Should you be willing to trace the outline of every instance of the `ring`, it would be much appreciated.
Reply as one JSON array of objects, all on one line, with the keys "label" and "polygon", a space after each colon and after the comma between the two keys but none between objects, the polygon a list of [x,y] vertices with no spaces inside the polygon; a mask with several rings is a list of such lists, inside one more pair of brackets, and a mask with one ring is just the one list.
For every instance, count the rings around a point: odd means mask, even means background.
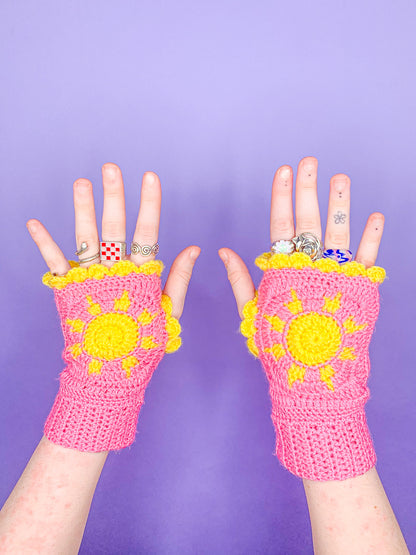
[{"label": "ring", "polygon": [[83,259],[79,259],[79,263],[84,263],[89,262],[98,258],[100,258],[100,252],[97,252],[96,254]]},{"label": "ring", "polygon": [[79,250],[78,250],[74,253],[78,256],[83,253],[88,249],[88,245],[87,242],[82,242],[80,246]]},{"label": "ring", "polygon": [[308,232],[304,232],[297,236],[292,239],[295,246],[296,252],[302,252],[310,256],[313,261],[317,260],[322,258],[323,252],[323,245],[319,238],[312,233]]},{"label": "ring", "polygon": [[350,250],[346,249],[326,249],[323,253],[323,257],[331,259],[336,261],[340,264],[343,264],[352,260],[352,253]]},{"label": "ring", "polygon": [[123,259],[126,253],[126,242],[108,241],[100,241],[100,257],[102,261],[119,261]]},{"label": "ring", "polygon": [[291,254],[293,253],[295,249],[295,244],[294,246],[293,240],[277,240],[279,241],[274,241],[271,246],[271,250],[273,253],[280,254]]},{"label": "ring", "polygon": [[153,246],[145,245],[141,246],[136,242],[132,242],[131,245],[131,253],[137,255],[135,254],[140,254],[145,257],[150,255],[152,254],[156,255],[159,251],[159,245],[157,241]]}]

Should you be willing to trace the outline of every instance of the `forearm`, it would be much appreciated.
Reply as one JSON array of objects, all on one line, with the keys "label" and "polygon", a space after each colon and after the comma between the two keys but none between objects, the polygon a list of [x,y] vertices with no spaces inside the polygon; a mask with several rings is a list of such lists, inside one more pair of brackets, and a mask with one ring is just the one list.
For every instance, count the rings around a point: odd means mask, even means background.
[{"label": "forearm", "polygon": [[406,544],[377,472],[374,467],[363,475],[341,481],[313,481],[304,479],[303,483],[308,505],[312,530],[314,549],[315,555],[339,555],[355,553],[360,554],[409,554]]},{"label": "forearm", "polygon": [[108,453],[107,451],[95,453],[85,452],[65,448],[55,444],[43,437],[33,454],[18,482],[0,512],[0,553],[54,553],[67,554],[78,553],[94,492]]}]

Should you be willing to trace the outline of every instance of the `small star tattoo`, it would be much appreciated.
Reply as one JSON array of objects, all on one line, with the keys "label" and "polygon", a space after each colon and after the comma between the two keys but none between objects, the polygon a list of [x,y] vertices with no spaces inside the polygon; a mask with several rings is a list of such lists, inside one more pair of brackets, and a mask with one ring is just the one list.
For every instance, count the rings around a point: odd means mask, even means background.
[{"label": "small star tattoo", "polygon": [[335,215],[334,213],[334,220],[335,224],[344,224],[346,221],[346,214],[341,212],[342,211],[338,211]]}]

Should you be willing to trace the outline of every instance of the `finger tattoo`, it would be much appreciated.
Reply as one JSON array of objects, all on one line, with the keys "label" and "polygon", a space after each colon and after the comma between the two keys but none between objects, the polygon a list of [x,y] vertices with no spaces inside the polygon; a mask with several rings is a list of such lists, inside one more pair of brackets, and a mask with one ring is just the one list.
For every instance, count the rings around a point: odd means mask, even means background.
[{"label": "finger tattoo", "polygon": [[346,223],[346,217],[347,217],[346,213],[344,213],[340,211],[339,211],[335,214],[334,215],[334,223],[337,224],[342,224]]}]

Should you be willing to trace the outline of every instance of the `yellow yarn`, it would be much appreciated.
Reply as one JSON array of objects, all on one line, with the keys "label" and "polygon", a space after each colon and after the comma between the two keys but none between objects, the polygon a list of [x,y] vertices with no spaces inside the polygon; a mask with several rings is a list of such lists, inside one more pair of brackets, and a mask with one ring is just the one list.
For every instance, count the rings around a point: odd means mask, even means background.
[{"label": "yellow yarn", "polygon": [[137,323],[130,315],[117,313],[105,313],[94,318],[87,326],[85,332],[83,346],[84,351],[93,357],[106,360],[114,360],[126,356],[136,348],[138,340],[138,327]]},{"label": "yellow yarn", "polygon": [[386,276],[386,270],[376,265],[366,269],[364,265],[355,261],[348,262],[344,264],[340,264],[332,259],[326,258],[321,258],[316,261],[312,261],[310,257],[304,253],[296,252],[290,255],[284,254],[276,254],[268,252],[257,257],[255,261],[256,265],[264,271],[271,269],[293,268],[300,269],[307,267],[317,268],[325,273],[334,272],[343,273],[348,276],[366,276],[373,282],[382,283]]},{"label": "yellow yarn", "polygon": [[316,366],[324,363],[332,359],[336,354],[341,345],[342,335],[340,327],[336,320],[330,316],[320,314],[313,312],[308,312],[300,315],[291,322],[286,337],[289,351],[294,359],[308,366]]},{"label": "yellow yarn", "polygon": [[132,273],[149,275],[154,274],[161,275],[164,265],[160,260],[149,261],[139,266],[128,260],[123,260],[116,263],[109,268],[100,264],[94,264],[87,268],[81,268],[77,262],[70,261],[71,269],[63,276],[54,276],[50,271],[43,275],[42,281],[45,285],[52,288],[61,289],[65,288],[69,283],[81,283],[89,279],[102,279],[106,276],[126,276]]},{"label": "yellow yarn", "polygon": [[[303,382],[307,367],[319,368],[320,379],[330,391],[335,391],[332,381],[335,371],[330,361],[337,359],[343,361],[356,359],[354,346],[342,346],[344,334],[353,334],[365,328],[368,324],[357,324],[350,313],[339,323],[334,316],[341,308],[342,294],[341,290],[333,296],[323,297],[322,310],[304,312],[304,307],[294,287],[291,291],[292,300],[284,304],[295,317],[287,321],[276,315],[263,314],[263,318],[269,322],[271,328],[286,336],[271,346],[264,348],[264,352],[269,354],[277,361],[288,354],[292,360],[291,366],[286,369],[289,388],[297,381]],[[341,265],[331,259],[321,259],[313,263],[309,256],[301,252],[290,255],[266,253],[256,259],[256,264],[264,270],[275,268],[294,268],[315,267],[324,272],[341,272],[349,276],[366,276],[373,282],[382,282],[386,276],[384,268],[374,267],[367,269],[361,264],[354,262]],[[240,331],[246,337],[249,351],[255,356],[259,357],[259,351],[253,338],[257,332],[256,324],[258,292],[256,291],[255,298],[247,302],[243,308],[243,319],[240,325]]]}]

